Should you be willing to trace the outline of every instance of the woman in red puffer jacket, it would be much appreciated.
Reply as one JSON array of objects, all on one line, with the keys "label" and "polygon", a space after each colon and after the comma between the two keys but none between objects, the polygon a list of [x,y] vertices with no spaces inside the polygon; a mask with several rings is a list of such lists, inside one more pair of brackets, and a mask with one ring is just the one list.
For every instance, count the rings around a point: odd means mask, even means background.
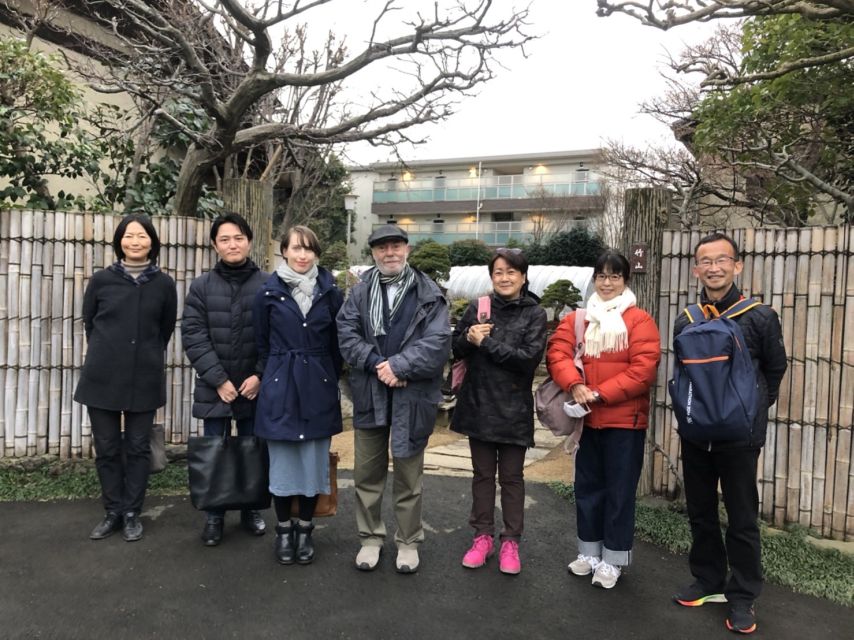
[{"label": "woman in red puffer jacket", "polygon": [[[623,567],[630,564],[634,528],[635,494],[643,462],[645,434],[648,422],[650,388],[654,384],[660,356],[660,335],[652,317],[636,306],[635,296],[628,287],[630,273],[628,260],[619,253],[607,252],[598,258],[594,268],[595,292],[586,305],[584,337],[575,337],[575,311],[565,317],[549,341],[547,355],[549,373],[556,383],[572,394],[574,401],[589,408],[575,461],[575,491],[578,537],[578,557],[568,567],[574,575],[593,575],[592,584],[604,588],[614,587]],[[573,361],[576,345],[582,343],[584,376],[575,368]]]}]

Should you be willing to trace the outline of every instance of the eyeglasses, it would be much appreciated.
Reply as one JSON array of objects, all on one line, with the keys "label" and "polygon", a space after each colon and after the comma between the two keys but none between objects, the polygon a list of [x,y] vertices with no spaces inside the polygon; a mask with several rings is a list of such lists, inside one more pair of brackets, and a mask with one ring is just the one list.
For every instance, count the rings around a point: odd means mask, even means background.
[{"label": "eyeglasses", "polygon": [[725,267],[731,262],[735,263],[736,258],[729,256],[720,256],[714,259],[706,258],[696,261],[696,265],[705,269],[709,268],[713,265],[717,267]]},{"label": "eyeglasses", "polygon": [[613,283],[619,282],[623,277],[623,275],[618,273],[614,274],[614,273],[610,274],[600,273],[595,275],[595,280],[598,282],[602,282],[609,281]]},{"label": "eyeglasses", "polygon": [[513,255],[517,255],[522,253],[522,248],[517,248],[499,247],[494,251],[498,254],[506,253]]}]

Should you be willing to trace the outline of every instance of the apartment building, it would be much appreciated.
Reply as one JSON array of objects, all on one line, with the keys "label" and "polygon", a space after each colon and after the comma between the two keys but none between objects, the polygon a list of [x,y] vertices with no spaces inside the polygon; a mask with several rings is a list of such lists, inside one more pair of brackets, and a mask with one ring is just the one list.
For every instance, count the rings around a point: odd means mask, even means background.
[{"label": "apartment building", "polygon": [[411,243],[430,238],[444,244],[465,239],[479,239],[491,246],[502,246],[512,239],[520,243],[577,225],[586,225],[602,214],[601,177],[598,171],[601,165],[600,149],[480,157],[444,158],[398,163],[379,163],[363,167],[350,167],[352,194],[356,195],[353,258],[362,251],[372,229],[381,224],[396,223],[408,232]]}]

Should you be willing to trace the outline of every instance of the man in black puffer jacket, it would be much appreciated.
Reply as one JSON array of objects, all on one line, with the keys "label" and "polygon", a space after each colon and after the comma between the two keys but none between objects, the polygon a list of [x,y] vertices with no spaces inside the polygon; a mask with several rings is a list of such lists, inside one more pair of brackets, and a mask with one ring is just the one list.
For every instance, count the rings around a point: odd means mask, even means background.
[{"label": "man in black puffer jacket", "polygon": [[[185,301],[181,330],[183,346],[196,374],[192,415],[204,420],[204,435],[221,435],[224,429],[230,429],[232,420],[236,421],[238,435],[252,435],[254,427],[255,405],[263,369],[259,364],[252,317],[252,309],[256,293],[268,277],[249,257],[253,235],[248,223],[239,214],[227,213],[214,220],[210,234],[212,244],[220,259],[212,269],[194,280]],[[201,539],[208,546],[217,546],[223,537],[224,511],[208,512]],[[241,523],[253,535],[263,535],[266,527],[263,519],[257,511],[246,510],[241,513]]]},{"label": "man in black puffer jacket", "polygon": [[[760,450],[765,442],[769,407],[776,402],[782,378],[787,368],[787,358],[777,313],[769,306],[759,305],[735,317],[753,361],[759,387],[758,408],[752,431],[747,441],[695,442],[682,437],[681,442],[685,495],[692,536],[689,565],[695,581],[672,598],[679,605],[694,607],[710,602],[729,602],[726,625],[729,630],[744,634],[752,633],[756,628],[754,602],[760,593],[763,584],[758,518],[757,463]],[[724,312],[743,297],[734,283],[734,277],[743,271],[738,246],[730,237],[720,233],[713,233],[701,239],[695,248],[694,274],[704,286],[699,299],[702,305],[714,305],[718,312]],[[718,512],[718,486],[719,482],[728,519],[725,541],[721,536]],[[682,312],[674,322],[674,338],[690,323],[688,317]]]}]

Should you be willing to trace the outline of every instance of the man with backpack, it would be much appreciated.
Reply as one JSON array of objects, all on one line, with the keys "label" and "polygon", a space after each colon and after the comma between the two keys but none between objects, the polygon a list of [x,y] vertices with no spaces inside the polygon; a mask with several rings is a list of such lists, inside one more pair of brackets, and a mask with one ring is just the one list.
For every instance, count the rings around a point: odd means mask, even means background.
[{"label": "man with backpack", "polygon": [[[686,504],[693,537],[688,563],[695,582],[672,597],[677,604],[692,607],[711,602],[729,602],[726,627],[733,632],[748,634],[756,630],[754,604],[763,584],[758,519],[757,460],[766,435],[768,408],[775,403],[787,363],[779,318],[773,309],[756,301],[745,301],[733,279],[743,270],[736,241],[723,233],[713,233],[701,239],[695,247],[693,272],[703,286],[699,302],[678,315],[674,325],[675,376],[669,385],[680,433]],[[718,513],[718,482],[729,521],[724,540],[721,535]]]}]

